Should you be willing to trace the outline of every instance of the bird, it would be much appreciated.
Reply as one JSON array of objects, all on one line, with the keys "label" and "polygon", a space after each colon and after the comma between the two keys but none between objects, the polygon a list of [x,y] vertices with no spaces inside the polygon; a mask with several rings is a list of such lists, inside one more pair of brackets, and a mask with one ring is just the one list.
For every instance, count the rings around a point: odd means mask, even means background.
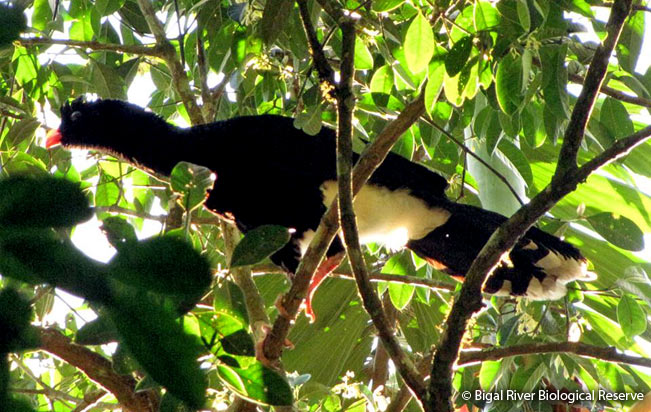
[{"label": "bird", "polygon": [[[279,225],[290,229],[291,240],[269,258],[290,274],[294,273],[327,208],[336,195],[336,132],[325,126],[312,136],[295,127],[293,118],[269,114],[244,116],[183,128],[171,124],[157,115],[129,102],[109,99],[90,100],[80,97],[61,106],[61,124],[46,135],[46,148],[61,144],[65,147],[95,150],[125,160],[144,170],[168,176],[176,164],[183,161],[203,166],[211,170],[217,178],[204,203],[208,210],[235,223],[243,233],[264,225]],[[463,277],[491,235],[507,218],[500,214],[474,206],[455,202],[446,196],[447,180],[435,171],[390,152],[356,196],[354,206],[361,243],[379,243],[391,249],[408,248],[436,269],[456,277]],[[532,226],[492,271],[484,285],[483,292],[496,295],[522,297],[537,300],[557,300],[566,295],[568,282],[593,280],[595,275],[587,270],[588,261],[574,245]],[[341,238],[335,237],[312,281],[304,307],[309,318],[315,319],[311,301],[318,286],[343,260],[345,253]]]}]

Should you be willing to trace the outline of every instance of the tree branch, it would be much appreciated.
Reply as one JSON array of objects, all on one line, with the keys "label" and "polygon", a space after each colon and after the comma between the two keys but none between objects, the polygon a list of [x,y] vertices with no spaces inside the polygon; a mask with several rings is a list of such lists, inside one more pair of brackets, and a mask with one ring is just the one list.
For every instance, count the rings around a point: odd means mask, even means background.
[{"label": "tree branch", "polygon": [[429,400],[434,411],[448,412],[452,410],[452,366],[458,357],[459,349],[468,321],[473,314],[481,309],[481,288],[488,274],[499,261],[502,254],[511,248],[528,228],[564,196],[574,190],[579,182],[571,178],[570,174],[577,171],[576,158],[587,122],[607,70],[609,58],[619,37],[624,23],[630,11],[631,0],[619,0],[613,8],[607,25],[608,33],[605,41],[596,49],[584,86],[575,106],[565,134],[558,165],[551,183],[532,200],[529,205],[523,207],[498,229],[491,237],[472,264],[468,272],[459,297],[449,313],[442,338],[437,350],[430,375]]},{"label": "tree branch", "polygon": [[131,376],[118,374],[113,368],[109,360],[83,346],[71,342],[71,340],[60,332],[54,329],[39,329],[41,341],[40,348],[56,356],[85,373],[89,378],[113,394],[118,401],[126,411],[137,412],[158,411],[159,398],[157,392],[150,390],[136,391],[136,381]]},{"label": "tree branch", "polygon": [[458,365],[464,365],[472,363],[494,360],[499,360],[507,357],[536,354],[564,352],[611,362],[622,363],[647,367],[651,367],[651,359],[647,358],[623,354],[619,352],[613,347],[602,347],[576,342],[553,342],[555,343],[533,344],[526,344],[507,347],[497,347],[480,351],[470,351],[461,353],[457,362]]},{"label": "tree branch", "polygon": [[321,45],[318,40],[315,28],[310,18],[307,2],[307,0],[297,0],[299,11],[308,42],[310,46],[313,61],[319,77],[321,81],[325,82],[334,88],[336,84],[334,77],[334,71],[330,65]]},{"label": "tree branch", "polygon": [[155,36],[157,45],[161,50],[161,58],[165,61],[169,68],[174,86],[185,106],[192,123],[196,125],[205,123],[205,120],[191,90],[188,78],[184,68],[179,60],[174,47],[167,38],[163,26],[156,16],[151,0],[137,0],[139,6],[149,28]]},{"label": "tree branch", "polygon": [[[265,310],[264,302],[253,280],[250,269],[241,267],[229,270],[234,282],[239,286],[243,293],[251,327],[257,341],[264,339],[264,326],[269,325],[270,321]],[[234,249],[239,240],[239,233],[234,225],[226,222],[222,220],[221,229],[225,244],[224,251],[227,261],[230,261],[231,256]]]},{"label": "tree branch", "polygon": [[426,388],[421,377],[412,361],[403,351],[393,329],[383,309],[382,304],[370,282],[365,260],[361,249],[353,204],[352,163],[353,156],[352,143],[353,128],[352,123],[355,104],[352,89],[354,71],[355,27],[353,19],[341,19],[340,24],[342,32],[342,48],[341,81],[337,90],[338,123],[337,144],[337,168],[339,203],[340,216],[345,247],[348,254],[365,310],[370,316],[384,347],[393,361],[401,376],[405,382],[421,402],[426,395]]},{"label": "tree branch", "polygon": [[[621,101],[649,108],[651,108],[651,100],[641,97],[631,96],[625,93],[618,90],[612,88],[606,85],[601,87],[600,92],[611,97]],[[577,74],[568,74],[568,78],[573,82],[580,84],[584,84],[585,80],[583,77]]]},{"label": "tree branch", "polygon": [[128,45],[105,43],[94,41],[80,41],[63,39],[41,38],[21,38],[16,41],[24,47],[42,45],[60,45],[70,47],[86,49],[94,51],[111,51],[121,53],[157,57],[162,58],[164,54],[163,48],[160,44],[142,45]]}]

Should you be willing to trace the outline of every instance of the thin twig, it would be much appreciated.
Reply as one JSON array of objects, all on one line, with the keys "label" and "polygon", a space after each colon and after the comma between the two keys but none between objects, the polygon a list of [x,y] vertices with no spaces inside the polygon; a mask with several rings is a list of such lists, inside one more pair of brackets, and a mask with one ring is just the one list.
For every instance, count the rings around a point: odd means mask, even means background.
[{"label": "thin twig", "polygon": [[464,152],[472,157],[484,166],[490,171],[501,181],[506,185],[509,190],[520,204],[521,205],[525,204],[523,200],[519,196],[516,191],[504,176],[498,171],[485,161],[479,156],[473,152],[463,144],[463,142],[459,140],[454,136],[446,130],[425,116],[422,116],[421,119],[431,125],[445,135],[449,139],[461,148]]},{"label": "thin twig", "polygon": [[316,69],[319,76],[320,80],[327,83],[334,88],[336,85],[334,75],[334,71],[330,65],[321,45],[318,40],[315,28],[310,18],[307,2],[307,0],[297,0],[299,11],[308,42],[310,46],[312,54],[313,64]]},{"label": "thin twig", "polygon": [[163,48],[160,44],[140,45],[129,45],[106,43],[95,41],[80,41],[63,39],[41,38],[21,38],[17,40],[17,43],[25,47],[41,45],[59,45],[96,51],[111,51],[121,53],[157,57],[162,58],[164,54]]},{"label": "thin twig", "polygon": [[175,49],[166,36],[164,27],[157,17],[151,1],[147,0],[137,0],[138,4],[150,30],[155,36],[157,45],[161,50],[161,58],[165,61],[171,73],[174,86],[187,110],[189,116],[192,123],[196,125],[205,123],[205,120],[192,92],[187,75],[183,66],[179,60]]},{"label": "thin twig", "polygon": [[478,362],[499,360],[507,357],[536,354],[565,352],[610,362],[622,363],[647,367],[651,367],[651,359],[647,358],[623,354],[619,352],[613,347],[602,347],[576,342],[553,342],[555,343],[531,344],[527,344],[504,347],[497,347],[480,351],[469,351],[461,353],[457,362],[458,365],[463,365]]}]

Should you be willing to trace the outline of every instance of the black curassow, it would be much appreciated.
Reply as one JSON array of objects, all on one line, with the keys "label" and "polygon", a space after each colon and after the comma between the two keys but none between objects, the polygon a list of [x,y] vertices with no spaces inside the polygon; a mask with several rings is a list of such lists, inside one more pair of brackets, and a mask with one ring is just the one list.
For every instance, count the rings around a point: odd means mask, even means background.
[{"label": "black curassow", "polygon": [[[324,127],[316,136],[311,136],[294,127],[293,119],[274,115],[245,116],[184,129],[173,126],[158,116],[130,103],[114,100],[86,101],[80,98],[61,107],[61,126],[48,134],[46,146],[50,147],[59,143],[63,146],[96,150],[113,155],[163,175],[169,175],[178,162],[185,161],[204,166],[212,170],[218,176],[204,206],[219,215],[233,218],[243,233],[266,223],[294,229],[290,242],[270,258],[293,274],[326,209],[336,194],[335,131]],[[389,154],[356,197],[355,206],[361,243],[376,242],[395,248],[406,246],[433,266],[452,275],[463,276],[492,233],[506,218],[499,214],[449,200],[444,193],[448,183],[442,176],[394,154]],[[592,280],[592,274],[587,271],[587,262],[578,249],[556,237],[534,227],[529,230],[491,274],[483,290],[488,293],[521,296],[536,299],[558,299],[565,295],[567,283],[576,280]],[[340,240],[335,238],[311,285],[305,312],[312,317],[311,298],[320,281],[340,263],[345,251]]]}]

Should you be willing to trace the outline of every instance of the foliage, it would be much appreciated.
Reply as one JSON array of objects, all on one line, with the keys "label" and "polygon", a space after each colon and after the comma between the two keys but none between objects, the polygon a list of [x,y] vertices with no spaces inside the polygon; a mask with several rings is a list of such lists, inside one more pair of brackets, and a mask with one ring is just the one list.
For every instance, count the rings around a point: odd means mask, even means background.
[{"label": "foliage", "polygon": [[[42,325],[50,319],[55,293],[41,285],[49,284],[83,297],[100,318],[85,325],[70,313],[63,332],[112,360],[117,371],[139,377],[141,387],[167,390],[160,407],[212,407],[233,403],[234,393],[261,404],[295,403],[301,410],[361,410],[380,407],[395,396],[401,384],[374,342],[374,334],[350,279],[327,279],[315,297],[316,324],[298,319],[289,337],[295,347],[282,356],[287,380],[253,359],[255,328],[238,287],[219,278],[208,293],[209,269],[256,264],[286,242],[287,230],[269,226],[247,237],[240,248],[228,251],[215,219],[198,207],[210,182],[209,172],[185,163],[176,168],[170,185],[107,156],[83,163],[63,149],[43,149],[43,126],[57,126],[42,114],[81,94],[146,100],[148,108],[173,122],[188,125],[196,116],[167,53],[149,46],[158,41],[137,0],[61,1],[55,11],[47,0],[29,1],[27,29],[17,23],[0,34],[0,250],[0,324],[16,328],[21,339],[1,343],[0,402],[25,391],[32,409],[72,410],[100,386],[67,364],[26,350],[35,346],[27,333],[26,318]],[[414,98],[423,93],[426,114],[402,136],[393,151],[439,172],[451,182],[447,195],[509,215],[520,203],[497,175],[466,152],[471,150],[500,173],[522,199],[531,198],[549,183],[578,89],[598,40],[606,34],[602,2],[533,0],[467,1],[307,1],[319,41],[335,67],[341,58],[341,35],[334,20],[318,3],[359,13],[355,58],[356,148],[371,140]],[[508,347],[519,344],[564,342],[569,339],[649,357],[650,265],[636,252],[644,248],[643,235],[651,232],[651,198],[638,183],[651,176],[651,143],[646,141],[625,157],[606,166],[561,201],[538,224],[581,248],[599,279],[575,286],[566,301],[541,303],[492,297],[467,336],[467,347]],[[200,114],[207,122],[239,115],[272,113],[294,116],[296,126],[311,134],[336,124],[336,111],[317,78],[297,5],[288,0],[214,1],[178,0],[152,3],[173,47],[173,58],[185,67],[192,101],[203,103]],[[568,354],[532,354],[459,367],[454,377],[456,391],[556,388],[644,393],[650,391],[651,379],[641,368]],[[640,8],[628,19],[604,84],[608,88],[593,110],[579,155],[581,164],[642,127],[651,105],[651,71],[637,72],[647,12]],[[394,318],[406,352],[417,359],[437,343],[455,292],[416,286],[405,276],[406,282],[377,284],[397,309]],[[103,223],[106,235],[118,253],[107,265],[91,260],[69,242],[75,226],[94,213]],[[385,273],[437,280],[445,277],[406,251],[391,253],[371,244],[366,261]],[[267,274],[254,278],[268,314],[275,315],[274,300],[288,285],[282,276]],[[152,219],[159,204],[171,211],[162,236],[140,241],[134,236]],[[496,411],[521,410],[528,401],[492,403],[458,398],[456,404]],[[37,378],[25,365],[34,358],[58,373]],[[17,292],[18,315],[6,317],[6,297]],[[631,401],[598,401],[594,410],[631,406]],[[118,340],[117,350],[96,345]],[[528,404],[538,410],[551,411],[551,405]],[[111,396],[101,399],[105,406],[117,402]]]}]

